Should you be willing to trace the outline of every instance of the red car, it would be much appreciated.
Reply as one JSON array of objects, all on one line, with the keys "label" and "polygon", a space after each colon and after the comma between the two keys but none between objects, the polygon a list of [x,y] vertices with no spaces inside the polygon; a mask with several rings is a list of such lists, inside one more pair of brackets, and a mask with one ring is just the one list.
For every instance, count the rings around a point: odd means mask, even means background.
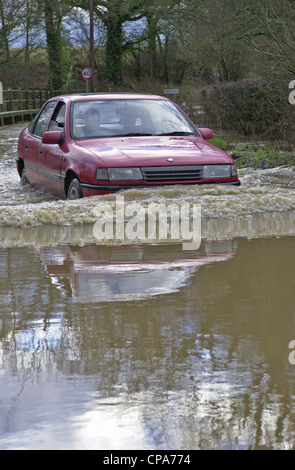
[{"label": "red car", "polygon": [[19,137],[18,148],[17,169],[23,185],[29,183],[33,186],[58,198],[77,199],[81,197],[111,193],[132,187],[149,188],[161,185],[215,183],[240,184],[236,167],[232,158],[223,151],[205,141],[213,138],[211,129],[198,129],[183,111],[173,102],[165,97],[147,94],[101,93],[99,94],[82,94],[58,96],[48,100],[27,128],[23,129]]}]

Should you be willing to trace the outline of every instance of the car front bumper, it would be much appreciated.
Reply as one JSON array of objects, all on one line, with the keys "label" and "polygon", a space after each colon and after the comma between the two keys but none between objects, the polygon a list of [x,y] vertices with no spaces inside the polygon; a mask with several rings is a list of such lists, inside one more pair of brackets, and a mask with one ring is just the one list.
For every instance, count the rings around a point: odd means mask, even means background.
[{"label": "car front bumper", "polygon": [[204,184],[211,185],[220,185],[218,184],[227,185],[240,186],[241,184],[240,180],[235,180],[233,181],[217,181],[219,182],[213,181],[207,181],[195,183],[196,182],[172,183],[161,183],[149,184],[141,185],[143,184],[135,185],[137,184],[127,185],[105,185],[101,184],[95,185],[85,183],[81,183],[81,187],[86,196],[91,194],[89,193],[96,194],[103,194],[114,193],[118,191],[124,190],[137,189],[150,189],[158,187],[170,186],[177,185],[206,185]]}]

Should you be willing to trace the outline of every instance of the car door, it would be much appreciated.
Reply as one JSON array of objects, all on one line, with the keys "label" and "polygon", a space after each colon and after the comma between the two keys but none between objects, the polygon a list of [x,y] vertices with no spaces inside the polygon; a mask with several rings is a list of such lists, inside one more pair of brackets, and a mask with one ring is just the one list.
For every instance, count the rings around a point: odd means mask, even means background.
[{"label": "car door", "polygon": [[[58,144],[48,144],[41,141],[41,144],[39,150],[39,179],[44,191],[58,197],[64,197],[64,180],[61,174],[61,168],[63,153]],[[64,131],[66,106],[64,102],[58,101],[46,129],[48,131]]]},{"label": "car door", "polygon": [[52,111],[56,104],[56,101],[51,101],[46,103],[44,107],[36,119],[32,121],[28,128],[28,132],[26,136],[24,151],[24,159],[26,171],[29,180],[32,185],[40,188],[39,167],[39,158],[40,150],[42,146],[42,136],[45,130],[49,120]]}]

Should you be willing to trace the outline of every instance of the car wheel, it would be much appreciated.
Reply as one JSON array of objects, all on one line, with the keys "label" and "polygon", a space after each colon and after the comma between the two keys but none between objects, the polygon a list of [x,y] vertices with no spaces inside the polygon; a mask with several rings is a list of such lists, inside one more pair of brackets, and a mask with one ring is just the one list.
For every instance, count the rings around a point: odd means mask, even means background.
[{"label": "car wheel", "polygon": [[74,178],[71,182],[68,189],[67,194],[67,199],[69,200],[73,200],[78,199],[83,197],[83,195],[80,183],[78,179],[76,178]]},{"label": "car wheel", "polygon": [[20,183],[22,187],[25,186],[30,185],[30,183],[26,173],[26,171],[24,168],[21,173],[21,176]]}]

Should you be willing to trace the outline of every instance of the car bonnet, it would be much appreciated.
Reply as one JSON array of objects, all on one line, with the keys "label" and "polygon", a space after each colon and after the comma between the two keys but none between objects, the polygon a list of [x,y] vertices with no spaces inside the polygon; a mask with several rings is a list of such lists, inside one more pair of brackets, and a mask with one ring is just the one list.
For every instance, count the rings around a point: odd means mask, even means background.
[{"label": "car bonnet", "polygon": [[232,163],[232,159],[223,151],[206,142],[202,139],[195,137],[181,137],[161,136],[137,137],[124,137],[104,138],[79,141],[78,145],[85,148],[93,153],[108,166],[130,166],[159,165],[208,164],[212,164],[217,163],[221,164]]}]

